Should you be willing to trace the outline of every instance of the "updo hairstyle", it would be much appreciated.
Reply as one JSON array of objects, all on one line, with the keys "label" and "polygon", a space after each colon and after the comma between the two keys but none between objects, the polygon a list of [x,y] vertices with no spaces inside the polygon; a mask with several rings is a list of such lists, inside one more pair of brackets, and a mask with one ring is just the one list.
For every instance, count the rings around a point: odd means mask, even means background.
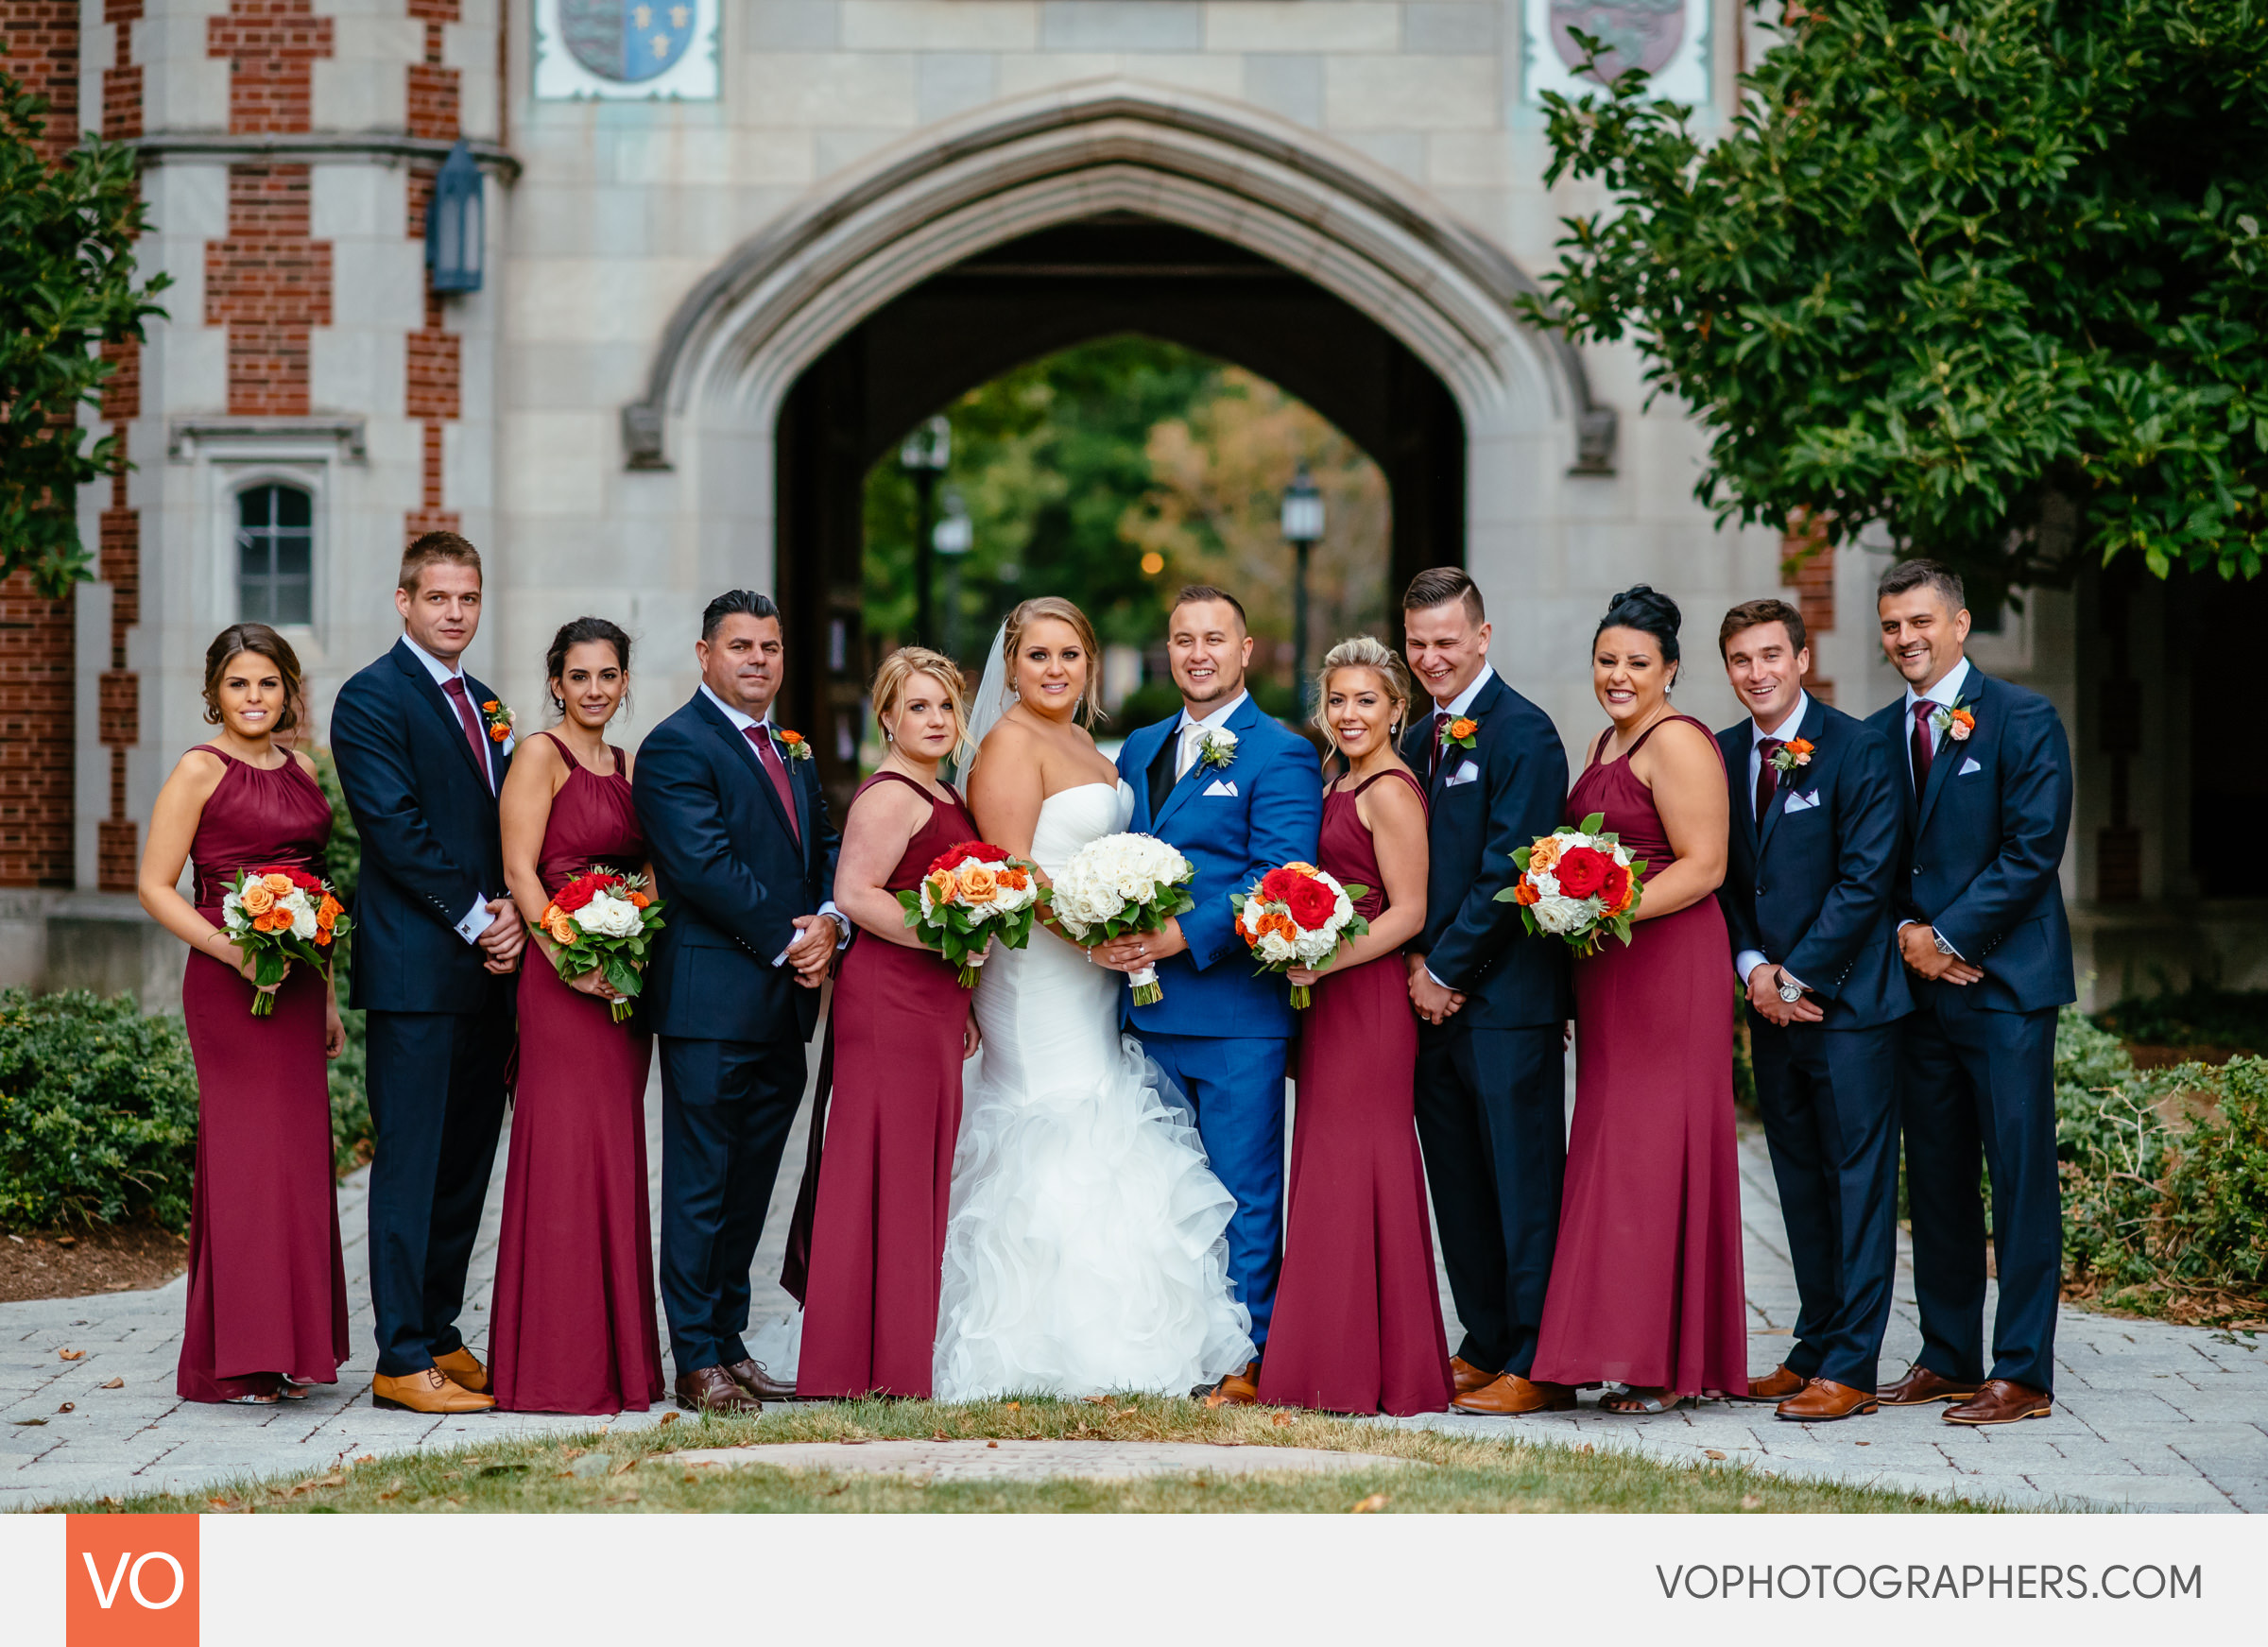
[{"label": "updo hairstyle", "polygon": [[1398,740],[1413,699],[1413,684],[1406,665],[1400,655],[1371,636],[1363,636],[1340,642],[1328,651],[1316,674],[1315,708],[1312,721],[1335,750],[1335,732],[1330,722],[1328,699],[1332,677],[1340,670],[1359,668],[1372,671],[1396,705],[1396,712],[1390,725],[1389,737]]},{"label": "updo hairstyle", "polygon": [[[604,643],[613,647],[619,667],[627,678],[630,667],[630,638],[624,629],[610,620],[585,615],[561,626],[555,635],[546,655],[546,683],[560,680],[568,653],[575,645],[590,643]],[[564,699],[557,693],[551,693],[551,698],[556,713],[565,714]],[[627,707],[627,691],[622,705]]]},{"label": "updo hairstyle", "polygon": [[284,704],[270,732],[278,739],[299,725],[302,678],[301,666],[292,648],[273,627],[260,623],[238,623],[222,629],[210,644],[206,656],[202,694],[206,707],[203,718],[208,725],[219,725],[222,721],[218,694],[229,662],[239,654],[249,653],[265,659],[274,665],[281,677]]},{"label": "updo hairstyle", "polygon": [[1663,662],[1673,668],[1667,686],[1674,686],[1680,665],[1678,634],[1681,624],[1681,611],[1674,600],[1642,582],[1614,595],[1593,636],[1594,650],[1599,636],[1608,627],[1624,627],[1645,633],[1657,643]]}]

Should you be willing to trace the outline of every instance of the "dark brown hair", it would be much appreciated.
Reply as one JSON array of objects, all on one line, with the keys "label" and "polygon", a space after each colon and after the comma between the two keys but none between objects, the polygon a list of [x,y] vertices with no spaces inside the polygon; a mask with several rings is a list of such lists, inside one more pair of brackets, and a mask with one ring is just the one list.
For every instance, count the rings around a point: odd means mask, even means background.
[{"label": "dark brown hair", "polygon": [[1168,609],[1169,626],[1173,614],[1186,605],[1214,602],[1226,603],[1235,611],[1240,627],[1248,635],[1249,626],[1245,608],[1235,596],[1223,589],[1208,584],[1192,584],[1181,587]]},{"label": "dark brown hair", "polygon": [[1455,567],[1432,567],[1419,572],[1407,586],[1401,603],[1404,612],[1429,609],[1461,600],[1469,616],[1475,624],[1486,623],[1485,604],[1475,582],[1465,571]]},{"label": "dark brown hair", "polygon": [[1883,575],[1878,585],[1877,600],[1907,592],[1925,585],[1932,587],[1946,603],[1950,613],[1966,609],[1966,594],[1962,577],[1939,562],[1925,558],[1896,562]]},{"label": "dark brown hair", "polygon": [[1728,610],[1720,626],[1719,643],[1721,660],[1727,655],[1729,640],[1748,628],[1778,622],[1784,626],[1794,652],[1801,653],[1808,643],[1806,626],[1799,610],[1795,605],[1775,597],[1764,597],[1738,604]]},{"label": "dark brown hair", "polygon": [[284,698],[283,709],[269,733],[279,739],[298,725],[298,708],[301,694],[301,668],[293,650],[275,629],[263,623],[239,623],[223,629],[209,645],[206,656],[203,688],[206,724],[219,725],[222,721],[218,694],[229,662],[245,652],[263,657],[274,665],[281,676]]},{"label": "dark brown hair", "polygon": [[479,575],[482,571],[481,558],[475,547],[461,535],[449,531],[431,531],[414,540],[405,550],[401,563],[398,586],[403,592],[415,595],[422,570],[431,565],[443,562],[468,566]]},{"label": "dark brown hair", "polygon": [[[627,677],[630,666],[630,637],[618,626],[603,617],[586,616],[570,621],[558,630],[547,652],[545,662],[547,683],[558,681],[561,678],[568,651],[577,643],[601,643],[611,645],[616,654],[618,667]],[[564,714],[563,699],[555,692],[551,699],[558,712]]]}]

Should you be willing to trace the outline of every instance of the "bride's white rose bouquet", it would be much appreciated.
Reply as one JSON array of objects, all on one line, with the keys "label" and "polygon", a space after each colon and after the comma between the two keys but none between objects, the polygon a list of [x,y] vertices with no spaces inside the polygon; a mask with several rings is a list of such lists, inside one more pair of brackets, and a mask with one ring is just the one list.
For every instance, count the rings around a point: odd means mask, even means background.
[{"label": "bride's white rose bouquet", "polygon": [[[1188,888],[1195,874],[1194,866],[1177,849],[1153,836],[1128,832],[1100,837],[1078,850],[1053,883],[1049,905],[1058,924],[1075,942],[1090,947],[1131,934],[1157,932],[1177,916],[1195,906]],[[1152,1004],[1163,997],[1154,967],[1129,973],[1135,1005]]]}]

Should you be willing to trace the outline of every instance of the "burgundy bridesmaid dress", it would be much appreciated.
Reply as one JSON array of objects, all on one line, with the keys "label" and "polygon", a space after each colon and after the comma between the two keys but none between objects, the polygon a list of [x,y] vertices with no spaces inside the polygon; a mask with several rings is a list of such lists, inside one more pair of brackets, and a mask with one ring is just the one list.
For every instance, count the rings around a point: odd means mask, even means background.
[{"label": "burgundy bridesmaid dress", "polygon": [[[198,1078],[198,1123],[192,1197],[187,1311],[177,1378],[178,1394],[187,1401],[224,1402],[276,1391],[284,1375],[298,1383],[334,1383],[350,1347],[346,1288],[336,1212],[329,1089],[324,1049],[326,984],[317,969],[296,963],[278,990],[272,1017],[252,1017],[253,988],[239,972],[200,949],[189,955],[182,985],[182,1012]],[[315,869],[333,825],[333,810],[317,783],[293,758],[267,771],[208,748],[227,768],[205,806],[191,846],[198,911],[218,926],[227,885],[248,868]]]},{"label": "burgundy bridesmaid dress", "polygon": [[[1716,899],[1709,895],[1672,916],[1637,922],[1629,947],[1615,941],[1573,966],[1578,1079],[1557,1244],[1531,1379],[1577,1385],[1609,1381],[1692,1396],[1747,1390],[1741,1210],[1731,1077],[1733,1018],[1727,929]],[[1620,760],[1589,765],[1571,790],[1566,811],[1572,822],[1596,813],[1654,878],[1675,859],[1650,790],[1630,771],[1629,760],[1665,721],[1651,729]]]},{"label": "burgundy bridesmaid dress", "polygon": [[[930,1396],[952,1166],[962,1109],[963,1037],[971,996],[941,955],[861,934],[844,957],[833,998],[833,1080],[821,1157],[797,1383],[800,1398],[850,1398],[875,1393],[923,1399]],[[892,892],[915,889],[931,861],[955,844],[980,839],[975,823],[958,798],[939,800],[903,775],[885,772],[867,781],[851,802],[881,782],[897,781],[922,792],[933,809],[886,884]]]},{"label": "burgundy bridesmaid dress", "polygon": [[[490,1337],[491,1389],[500,1409],[593,1415],[645,1409],[664,1393],[656,1314],[644,1104],[652,1042],[640,1016],[616,1024],[608,1001],[570,988],[531,939],[519,972],[519,1059]],[[555,796],[538,863],[541,880],[552,893],[596,864],[635,875],[647,857],[618,748],[612,774],[593,774],[554,734],[570,774]]]},{"label": "burgundy bridesmaid dress", "polygon": [[[1438,1293],[1424,1173],[1415,1128],[1413,1083],[1418,1038],[1400,951],[1321,975],[1300,1018],[1297,1065],[1297,1113],[1287,1212],[1286,1249],[1258,1389],[1261,1402],[1349,1413],[1406,1415],[1445,1411],[1454,1395]],[[1408,781],[1423,801],[1423,788],[1409,772],[1378,773],[1349,793],[1327,792],[1319,835],[1318,866],[1340,881],[1370,888],[1355,906],[1366,921],[1387,907],[1374,843],[1356,808],[1362,792],[1385,778]]]}]

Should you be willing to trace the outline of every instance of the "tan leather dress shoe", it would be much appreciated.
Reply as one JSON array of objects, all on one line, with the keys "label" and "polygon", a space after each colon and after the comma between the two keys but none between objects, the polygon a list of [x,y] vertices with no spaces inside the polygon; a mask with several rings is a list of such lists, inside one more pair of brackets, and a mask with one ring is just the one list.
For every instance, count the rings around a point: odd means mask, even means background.
[{"label": "tan leather dress shoe", "polygon": [[1574,1410],[1577,1397],[1572,1386],[1531,1381],[1517,1374],[1504,1373],[1480,1390],[1457,1398],[1452,1404],[1454,1411],[1487,1415],[1522,1415],[1538,1413]]},{"label": "tan leather dress shoe", "polygon": [[1729,1399],[1758,1402],[1779,1402],[1800,1394],[1806,1387],[1808,1381],[1792,1371],[1782,1363],[1768,1375],[1748,1379],[1746,1395],[1730,1395]]},{"label": "tan leather dress shoe", "polygon": [[1257,1360],[1246,1364],[1241,1371],[1226,1375],[1204,1398],[1204,1404],[1210,1407],[1228,1405],[1251,1405],[1257,1403],[1257,1382],[1260,1372],[1260,1364]]},{"label": "tan leather dress shoe", "polygon": [[1804,1422],[1832,1421],[1877,1412],[1880,1404],[1876,1395],[1815,1376],[1798,1392],[1785,1399],[1776,1408],[1778,1419]]},{"label": "tan leather dress shoe", "polygon": [[1450,1364],[1455,1393],[1461,1396],[1484,1389],[1495,1381],[1500,1374],[1485,1371],[1458,1357],[1452,1356]]},{"label": "tan leather dress shoe", "polygon": [[2002,1380],[1990,1380],[1970,1398],[1949,1409],[1944,1415],[1945,1421],[1953,1424],[1981,1427],[2052,1416],[2053,1407],[2051,1395]]},{"label": "tan leather dress shoe", "polygon": [[796,1393],[794,1382],[784,1382],[770,1375],[765,1364],[752,1359],[746,1359],[724,1366],[726,1373],[747,1393],[760,1398],[793,1398]]},{"label": "tan leather dress shoe", "polygon": [[706,1415],[751,1415],[761,1412],[762,1400],[747,1391],[720,1365],[710,1365],[678,1375],[673,1392],[678,1407]]},{"label": "tan leather dress shoe", "polygon": [[443,1373],[438,1365],[402,1376],[375,1375],[372,1387],[373,1405],[379,1408],[438,1415],[458,1415],[493,1410],[495,1402],[491,1396],[463,1388]]},{"label": "tan leather dress shoe", "polygon": [[467,1348],[461,1346],[456,1350],[435,1357],[435,1364],[450,1380],[468,1391],[484,1394],[490,1391],[490,1376],[488,1368]]},{"label": "tan leather dress shoe", "polygon": [[1879,1390],[1878,1398],[1881,1405],[1892,1407],[1923,1405],[1942,1400],[1961,1401],[1975,1396],[1981,1386],[1946,1379],[1916,1363],[1904,1376],[1893,1383]]}]

